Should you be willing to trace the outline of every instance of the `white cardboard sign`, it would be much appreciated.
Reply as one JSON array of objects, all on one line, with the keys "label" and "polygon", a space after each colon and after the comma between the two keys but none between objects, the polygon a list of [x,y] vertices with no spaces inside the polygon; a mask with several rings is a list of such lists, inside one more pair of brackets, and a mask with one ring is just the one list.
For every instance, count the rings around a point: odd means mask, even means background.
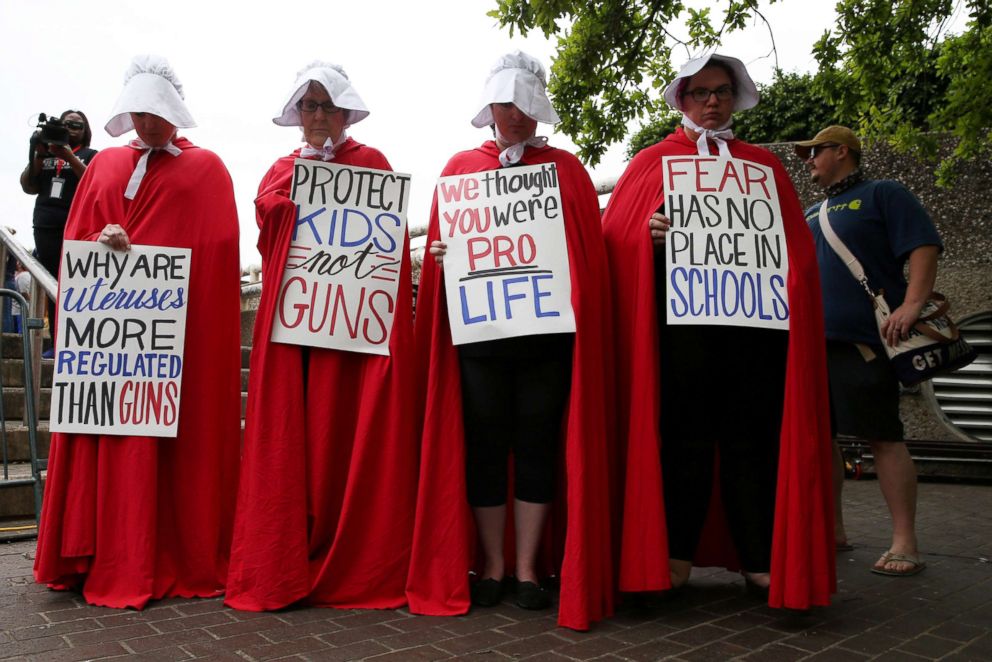
[{"label": "white cardboard sign", "polygon": [[383,355],[389,355],[389,343],[396,306],[410,303],[396,301],[407,230],[406,220],[410,175],[393,172],[298,158],[295,162],[291,197],[297,206],[295,224],[279,290],[271,337],[276,342]]},{"label": "white cardboard sign", "polygon": [[449,319],[453,343],[457,345],[500,338],[576,331],[571,301],[571,285],[562,206],[555,163],[536,165],[441,177],[436,188],[440,235],[448,247],[443,267]]},{"label": "white cardboard sign", "polygon": [[789,329],[789,311],[787,293],[788,259],[781,209],[772,168],[751,161],[721,156],[662,157],[665,197],[663,212],[673,222],[666,238],[667,324],[704,324]]},{"label": "white cardboard sign", "polygon": [[58,324],[51,406],[51,429],[59,432],[176,437],[179,419],[186,318],[189,297],[190,249],[134,245],[127,251],[115,251],[100,243],[66,240],[63,245],[59,281]]}]

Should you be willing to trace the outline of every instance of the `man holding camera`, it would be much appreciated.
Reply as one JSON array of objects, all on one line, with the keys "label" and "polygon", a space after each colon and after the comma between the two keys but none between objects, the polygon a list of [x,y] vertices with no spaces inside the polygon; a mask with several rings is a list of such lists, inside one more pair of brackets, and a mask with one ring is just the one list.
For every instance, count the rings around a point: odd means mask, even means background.
[{"label": "man holding camera", "polygon": [[[67,110],[57,119],[40,117],[39,130],[32,135],[30,142],[29,163],[20,176],[20,184],[25,193],[37,195],[33,217],[33,228],[38,261],[57,279],[64,231],[72,199],[88,164],[98,152],[89,147],[92,135],[86,116],[79,110]],[[50,300],[48,304],[48,318],[54,341],[55,302]],[[46,350],[45,356],[49,359],[51,350]]]}]

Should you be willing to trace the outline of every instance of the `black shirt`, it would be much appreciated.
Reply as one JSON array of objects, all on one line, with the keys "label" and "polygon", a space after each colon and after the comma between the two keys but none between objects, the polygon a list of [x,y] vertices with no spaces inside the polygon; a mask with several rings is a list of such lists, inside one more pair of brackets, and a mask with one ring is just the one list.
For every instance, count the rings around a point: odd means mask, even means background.
[{"label": "black shirt", "polygon": [[[65,225],[71,203],[79,183],[79,179],[66,161],[53,156],[45,156],[40,174],[36,180],[39,192],[36,200],[33,221],[34,227],[61,227]],[[93,148],[82,147],[75,154],[80,161],[88,165],[97,153]],[[64,181],[53,190],[53,181],[56,177]]]}]

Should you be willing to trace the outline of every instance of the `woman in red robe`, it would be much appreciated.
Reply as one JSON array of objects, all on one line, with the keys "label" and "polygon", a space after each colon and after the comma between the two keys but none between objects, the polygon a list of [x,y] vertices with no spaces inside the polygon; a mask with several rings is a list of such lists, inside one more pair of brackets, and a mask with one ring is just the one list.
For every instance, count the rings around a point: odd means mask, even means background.
[{"label": "woman in red robe", "polygon": [[[612,613],[612,581],[607,454],[612,425],[607,396],[611,370],[606,259],[601,236],[597,196],[586,171],[573,155],[546,145],[546,139],[534,137],[537,121],[553,123],[558,119],[546,96],[543,67],[530,56],[517,52],[501,57],[487,83],[483,108],[473,122],[476,127],[494,126],[496,138],[452,157],[441,176],[482,172],[516,165],[555,164],[559,178],[576,326],[575,334],[534,335],[453,346],[440,261],[447,247],[440,239],[437,199],[432,208],[428,238],[435,260],[425,260],[419,292],[416,331],[418,360],[427,395],[414,546],[407,592],[412,613],[439,615],[464,614],[471,604],[489,606],[500,602],[508,573],[516,571],[516,604],[533,610],[551,606],[550,596],[540,583],[548,573],[560,576],[559,625],[581,630]],[[528,394],[503,407],[501,397],[488,398],[504,384],[510,392]],[[513,481],[507,481],[507,446],[513,446]],[[470,570],[478,569],[479,579],[470,588]],[[541,555],[542,534],[547,554]]]},{"label": "woman in red robe", "polygon": [[212,597],[224,591],[237,481],[240,426],[238,225],[231,178],[218,156],[176,135],[177,127],[195,126],[182,100],[180,84],[164,59],[145,55],[134,59],[107,131],[115,137],[135,128],[139,138],[127,146],[103,150],[91,162],[76,194],[66,228],[65,239],[102,242],[119,251],[133,244],[191,248],[189,292],[178,430],[176,438],[54,433],[35,566],[35,579],[57,589],[79,588],[90,605],[143,608],[149,600],[167,597]]},{"label": "woman in red robe", "polygon": [[[742,568],[750,592],[765,596],[771,606],[801,609],[828,604],[835,587],[827,402],[822,313],[815,253],[799,202],[785,169],[770,152],[733,138],[730,128],[733,111],[750,108],[758,102],[758,93],[740,60],[715,54],[690,61],[664,92],[668,103],[684,113],[683,128],[635,156],[615,188],[604,217],[604,235],[611,264],[617,334],[619,434],[626,454],[619,588],[623,591],[656,591],[684,585],[694,564]],[[773,170],[782,213],[788,257],[789,331],[710,325],[670,325],[665,322],[665,238],[671,222],[662,212],[665,193],[662,171],[662,156],[709,155],[713,145],[720,154],[756,162]]]},{"label": "woman in red robe", "polygon": [[341,165],[392,170],[383,154],[348,137],[345,129],[369,114],[341,67],[315,61],[300,73],[276,125],[301,126],[307,145],[276,161],[260,183],[256,206],[264,286],[254,329],[244,450],[226,604],[237,609],[257,611],[278,609],[295,603],[338,608],[395,608],[404,605],[416,490],[417,462],[414,409],[412,295],[408,240],[405,240],[388,356],[272,342],[271,338],[279,290],[298,210],[290,197],[295,158],[310,158]]}]

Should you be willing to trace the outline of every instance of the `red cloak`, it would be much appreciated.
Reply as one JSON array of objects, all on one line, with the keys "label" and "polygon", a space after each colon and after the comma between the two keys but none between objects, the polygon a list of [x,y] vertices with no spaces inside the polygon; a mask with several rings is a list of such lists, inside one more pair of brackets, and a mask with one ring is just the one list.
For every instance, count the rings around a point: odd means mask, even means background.
[{"label": "red cloak", "polygon": [[[296,152],[277,161],[262,180],[256,202],[260,252],[263,258],[263,291],[255,323],[242,470],[226,600],[227,606],[253,611],[278,609],[299,601],[312,605],[345,608],[395,608],[404,605],[417,480],[411,272],[408,238],[405,243],[388,357],[270,341],[279,290],[297,209],[289,196]],[[392,170],[382,153],[349,139],[339,147],[331,163]],[[306,380],[304,384],[304,353],[310,354]]]},{"label": "red cloak", "polygon": [[101,151],[89,166],[74,199],[64,238],[95,241],[106,224],[120,224],[132,243],[191,248],[190,278],[178,436],[174,438],[53,433],[35,568],[35,580],[61,589],[81,585],[86,602],[100,606],[142,608],[149,600],[170,596],[205,597],[221,594],[226,577],[237,481],[240,422],[239,286],[238,223],[231,178],[218,156],[179,137],[173,143],[183,151],[177,158],[165,153],[154,153],[134,200],[126,200],[123,192],[142,152],[124,146]]},{"label": "red cloak", "polygon": [[[592,622],[613,614],[613,571],[610,536],[607,454],[612,434],[612,409],[607,396],[612,374],[607,263],[602,241],[597,195],[586,171],[572,154],[549,147],[527,148],[521,162],[527,165],[555,162],[561,189],[571,280],[571,298],[576,320],[571,388],[563,427],[561,490],[552,515],[552,529],[564,532],[563,549],[555,550],[561,584],[558,624],[578,630],[587,630]],[[469,573],[474,561],[476,533],[466,494],[463,426],[458,357],[451,340],[442,273],[430,256],[424,262],[418,298],[416,333],[419,375],[427,386],[417,516],[407,593],[411,612],[432,615],[466,614],[470,606]],[[441,176],[499,169],[499,150],[491,140],[476,149],[457,154],[448,163]],[[440,237],[436,196],[428,234],[428,244]]]},{"label": "red cloak", "polygon": [[[620,591],[662,590],[670,586],[660,458],[658,328],[654,286],[654,250],[646,222],[664,200],[661,156],[697,154],[697,146],[680,128],[663,141],[638,153],[618,182],[604,216],[604,236],[612,269],[613,299],[616,320],[618,433],[626,448],[620,569]],[[770,606],[805,609],[813,605],[827,605],[836,586],[829,426],[821,294],[813,242],[791,180],[779,161],[768,151],[735,139],[728,142],[731,155],[773,168],[782,211],[789,260],[788,287],[790,325],[772,550]],[[735,556],[718,499],[714,499],[695,561],[697,565],[735,566]]]}]

